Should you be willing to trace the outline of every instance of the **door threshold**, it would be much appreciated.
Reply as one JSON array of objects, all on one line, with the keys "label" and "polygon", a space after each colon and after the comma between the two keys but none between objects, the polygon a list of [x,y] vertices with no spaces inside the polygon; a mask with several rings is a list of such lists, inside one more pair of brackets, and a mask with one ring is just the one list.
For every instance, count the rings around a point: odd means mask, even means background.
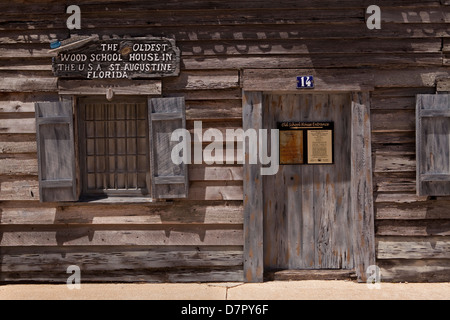
[{"label": "door threshold", "polygon": [[290,281],[313,280],[356,280],[357,278],[356,274],[354,270],[327,269],[304,269],[302,270],[286,270],[270,271],[265,274],[266,280],[271,281]]}]

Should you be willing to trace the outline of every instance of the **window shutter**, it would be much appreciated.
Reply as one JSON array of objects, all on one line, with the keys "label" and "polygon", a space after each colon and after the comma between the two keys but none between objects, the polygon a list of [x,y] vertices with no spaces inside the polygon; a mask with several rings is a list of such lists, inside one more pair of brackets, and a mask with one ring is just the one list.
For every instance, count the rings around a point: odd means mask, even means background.
[{"label": "window shutter", "polygon": [[421,196],[441,196],[450,195],[450,95],[446,94],[439,94],[433,95],[425,94],[417,95],[416,112],[416,149],[417,169],[417,193]]},{"label": "window shutter", "polygon": [[150,145],[152,180],[152,190],[153,198],[158,199],[187,198],[188,192],[188,172],[186,163],[174,164],[171,157],[171,153],[174,146],[180,142],[171,142],[171,133],[177,129],[186,129],[185,118],[185,107],[184,98],[150,98],[149,101]]},{"label": "window shutter", "polygon": [[40,198],[41,202],[77,201],[74,140],[73,129],[72,100],[61,102],[56,102],[36,103],[35,108],[37,139],[39,171],[39,184]]}]

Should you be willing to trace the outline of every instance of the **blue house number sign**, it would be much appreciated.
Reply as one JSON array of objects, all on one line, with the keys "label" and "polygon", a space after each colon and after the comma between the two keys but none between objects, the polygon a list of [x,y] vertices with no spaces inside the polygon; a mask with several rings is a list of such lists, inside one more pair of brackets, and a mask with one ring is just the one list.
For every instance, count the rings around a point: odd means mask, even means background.
[{"label": "blue house number sign", "polygon": [[297,89],[310,89],[314,88],[314,77],[312,76],[299,76],[301,77],[297,77]]}]

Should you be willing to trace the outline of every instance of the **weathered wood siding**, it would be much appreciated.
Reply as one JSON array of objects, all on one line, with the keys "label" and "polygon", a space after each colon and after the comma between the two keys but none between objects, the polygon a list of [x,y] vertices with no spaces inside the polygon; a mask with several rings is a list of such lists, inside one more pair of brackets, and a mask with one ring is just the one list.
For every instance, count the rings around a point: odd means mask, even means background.
[{"label": "weathered wood siding", "polygon": [[[381,3],[382,25],[380,30],[369,30],[365,24],[366,9],[374,1],[311,1],[295,0],[273,1],[201,1],[195,0],[167,1],[77,0],[81,9],[82,29],[72,32],[83,35],[97,35],[101,38],[159,36],[175,38],[182,53],[180,77],[162,79],[162,92],[165,97],[185,97],[187,127],[192,130],[194,120],[202,120],[204,128],[242,128],[242,87],[252,88],[245,75],[252,72],[269,91],[284,86],[283,76],[297,76],[290,69],[317,70],[321,90],[331,90],[336,86],[371,87],[371,115],[375,211],[376,257],[385,281],[433,281],[450,279],[450,198],[416,197],[415,164],[415,94],[435,93],[436,86],[448,89],[450,46],[450,6],[443,0],[410,1],[394,0]],[[66,282],[66,267],[72,264],[80,265],[84,281],[230,281],[243,279],[243,168],[237,165],[189,165],[189,199],[166,204],[151,205],[137,204],[40,204],[39,197],[37,154],[34,103],[38,101],[58,101],[58,84],[62,92],[71,83],[56,80],[51,71],[50,41],[68,38],[66,6],[74,1],[45,0],[12,1],[0,3],[0,199],[0,281],[25,281]]]}]

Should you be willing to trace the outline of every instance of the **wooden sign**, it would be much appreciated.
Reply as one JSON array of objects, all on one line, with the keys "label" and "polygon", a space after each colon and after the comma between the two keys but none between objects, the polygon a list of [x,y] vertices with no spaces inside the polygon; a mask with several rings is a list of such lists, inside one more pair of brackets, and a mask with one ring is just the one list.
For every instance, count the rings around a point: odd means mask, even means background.
[{"label": "wooden sign", "polygon": [[82,46],[65,50],[63,47],[59,50],[57,57],[53,58],[53,71],[55,76],[63,78],[102,79],[138,79],[165,77],[170,76],[178,76],[180,67],[180,52],[173,39],[161,38],[137,38],[133,39],[124,39],[102,40],[90,41]]},{"label": "wooden sign", "polygon": [[334,163],[334,148],[333,144],[334,136],[334,122],[283,122],[278,124],[280,140],[279,146],[280,162],[281,165],[306,164],[330,164]]}]

